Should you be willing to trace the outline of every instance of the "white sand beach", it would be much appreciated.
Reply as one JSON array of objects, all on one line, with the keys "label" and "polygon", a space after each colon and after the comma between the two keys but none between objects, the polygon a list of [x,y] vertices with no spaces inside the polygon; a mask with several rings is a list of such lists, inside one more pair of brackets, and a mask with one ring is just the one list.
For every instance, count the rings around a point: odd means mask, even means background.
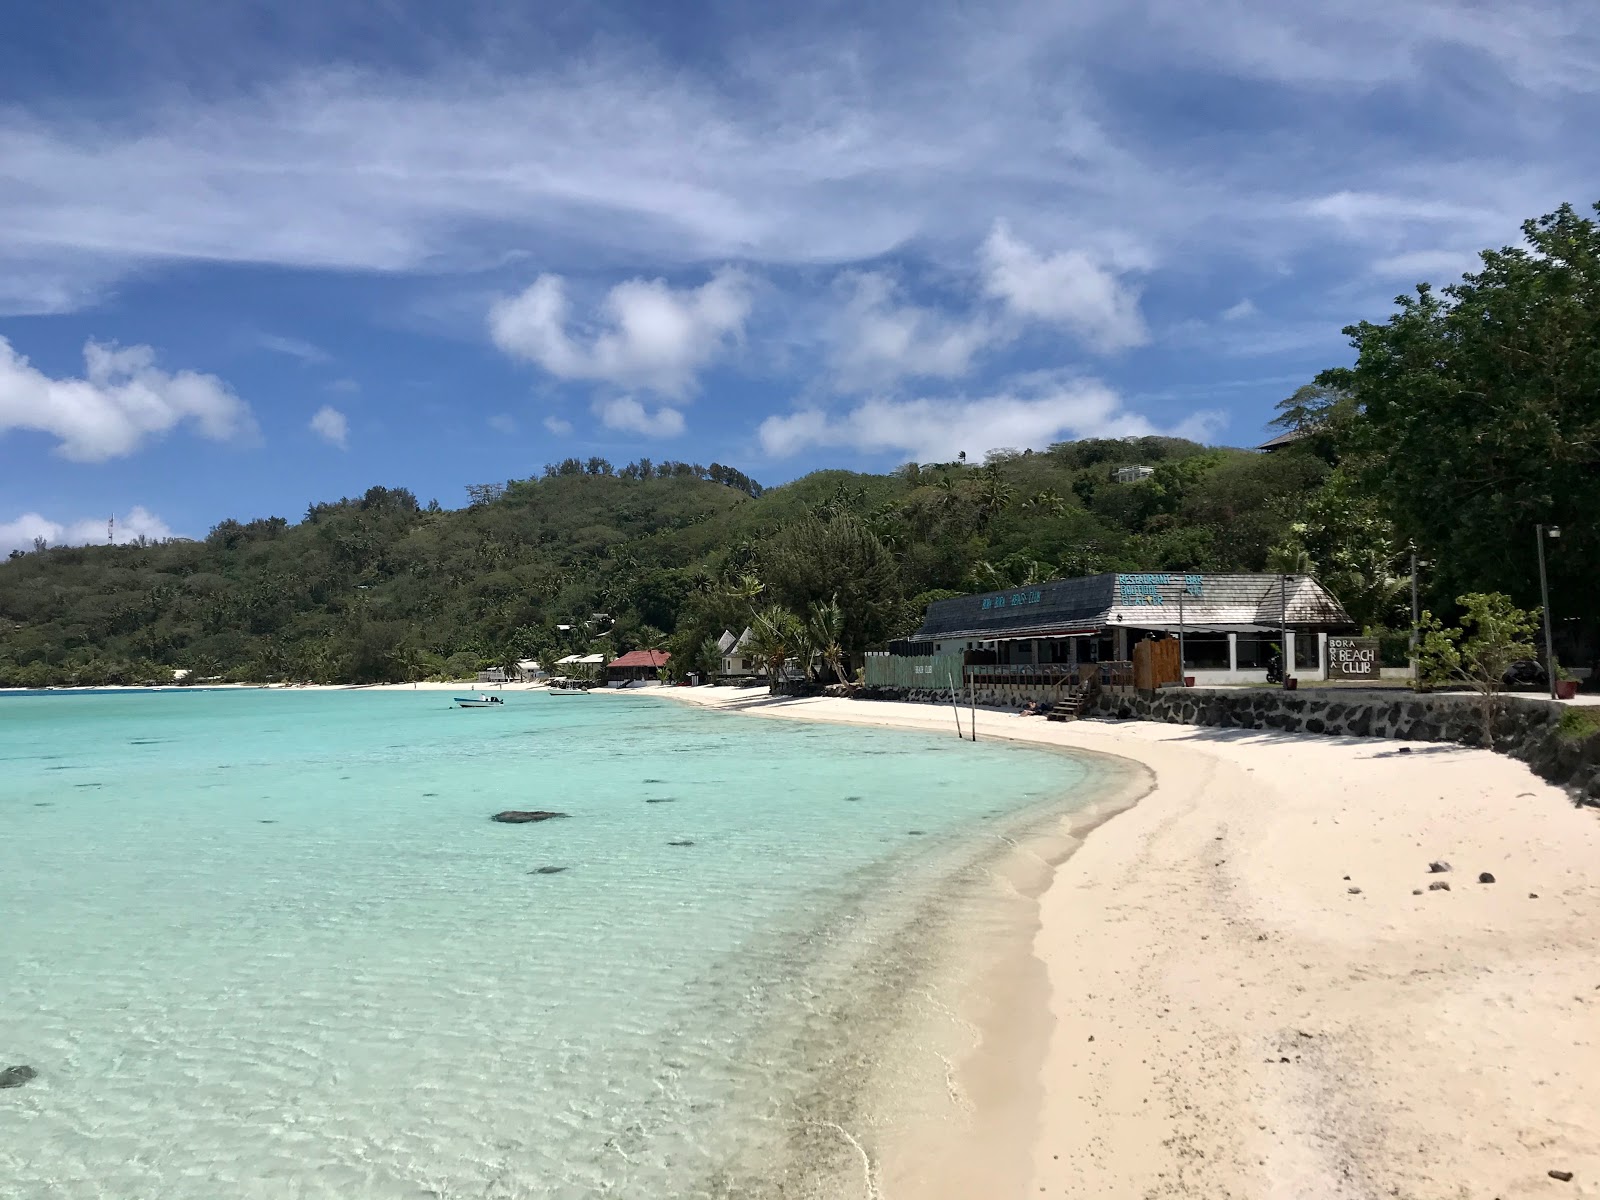
[{"label": "white sand beach", "polygon": [[[1049,982],[1045,1053],[992,1017],[983,1037],[991,1052],[963,1065],[969,1096],[986,1097],[969,1122],[973,1157],[992,1153],[995,1190],[975,1191],[974,1179],[885,1167],[881,1195],[1132,1197],[1600,1197],[1600,812],[1580,808],[1513,759],[1458,747],[1096,721],[1062,724],[979,709],[977,734],[1115,754],[1151,769],[1156,784],[1137,804],[1096,828],[1057,869],[1040,902],[1032,953]],[[673,699],[795,719],[955,730],[950,708],[823,699],[773,701],[748,689],[663,689]],[[1026,1119],[1032,1158],[1020,1171],[1002,1162]],[[1040,1100],[1029,1117],[1016,1104],[1019,1093]]]}]

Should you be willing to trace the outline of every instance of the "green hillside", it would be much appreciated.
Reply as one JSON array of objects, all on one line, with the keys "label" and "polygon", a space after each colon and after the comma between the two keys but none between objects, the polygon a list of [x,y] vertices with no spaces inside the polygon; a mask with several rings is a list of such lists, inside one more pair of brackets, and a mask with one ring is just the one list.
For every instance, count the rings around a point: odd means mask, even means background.
[{"label": "green hillside", "polygon": [[[169,680],[174,668],[240,680],[368,681],[470,673],[485,665],[582,649],[669,645],[687,659],[703,637],[748,620],[751,602],[733,595],[742,576],[769,581],[759,599],[805,609],[807,599],[852,596],[869,577],[874,594],[859,597],[848,621],[850,649],[914,628],[927,592],[989,587],[1108,569],[1259,569],[1330,468],[1312,453],[1267,456],[1160,438],[1063,443],[1044,453],[994,456],[984,467],[955,463],[907,467],[887,476],[825,470],[773,490],[682,464],[561,463],[537,478],[472,489],[474,503],[455,511],[423,506],[404,488],[375,487],[359,498],[313,504],[297,524],[278,517],[220,522],[203,541],[120,546],[47,548],[0,564],[0,686]],[[1155,476],[1138,484],[1113,483],[1113,470],[1132,463],[1156,467]],[[852,538],[866,559],[847,571],[835,542]]]}]

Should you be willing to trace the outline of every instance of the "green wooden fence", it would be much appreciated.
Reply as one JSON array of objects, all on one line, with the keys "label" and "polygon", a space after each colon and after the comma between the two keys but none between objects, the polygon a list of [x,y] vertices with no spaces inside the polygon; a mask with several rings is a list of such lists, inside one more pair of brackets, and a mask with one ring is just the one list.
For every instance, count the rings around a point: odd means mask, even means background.
[{"label": "green wooden fence", "polygon": [[870,652],[865,655],[864,680],[868,686],[939,690],[963,686],[963,657],[960,651],[948,653],[922,656],[898,656],[883,652]]}]

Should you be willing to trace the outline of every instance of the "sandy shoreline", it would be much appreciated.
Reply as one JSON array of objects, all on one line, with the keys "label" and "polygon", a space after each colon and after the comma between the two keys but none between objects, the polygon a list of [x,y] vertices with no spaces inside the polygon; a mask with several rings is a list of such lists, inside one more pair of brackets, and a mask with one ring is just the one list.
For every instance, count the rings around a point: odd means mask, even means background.
[{"label": "sandy shoreline", "polygon": [[[1095,1197],[1600,1197],[1600,820],[1511,759],[1460,747],[1398,743],[1135,723],[1052,723],[979,709],[978,734],[1123,756],[1155,772],[1154,790],[1091,834],[1057,869],[1039,901],[1033,956],[1047,977],[1050,1026],[1042,1061],[1010,1066],[1038,1072],[1029,1179],[1017,1195]],[[757,691],[676,688],[656,695],[764,715],[955,732],[951,711],[933,706],[818,699],[770,701]],[[978,1076],[1004,1065],[1009,1031],[992,1021],[967,1070]],[[1011,1095],[994,1094],[1006,1117],[986,1128],[980,1104],[970,1133],[980,1141],[1024,1119]],[[883,1175],[883,1198],[933,1194],[890,1170]],[[1430,876],[1428,862],[1443,859],[1455,869]]]}]

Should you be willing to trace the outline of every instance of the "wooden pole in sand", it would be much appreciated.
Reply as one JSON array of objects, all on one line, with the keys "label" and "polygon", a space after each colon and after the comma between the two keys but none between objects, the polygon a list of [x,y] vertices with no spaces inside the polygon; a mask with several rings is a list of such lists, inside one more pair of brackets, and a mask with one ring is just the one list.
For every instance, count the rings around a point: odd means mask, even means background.
[{"label": "wooden pole in sand", "polygon": [[975,684],[974,680],[969,676],[968,681],[971,740],[976,742]]},{"label": "wooden pole in sand", "polygon": [[958,739],[966,740],[960,724],[959,711],[959,692],[952,675],[947,669],[947,682],[950,688],[952,700],[952,707],[957,727]]}]

